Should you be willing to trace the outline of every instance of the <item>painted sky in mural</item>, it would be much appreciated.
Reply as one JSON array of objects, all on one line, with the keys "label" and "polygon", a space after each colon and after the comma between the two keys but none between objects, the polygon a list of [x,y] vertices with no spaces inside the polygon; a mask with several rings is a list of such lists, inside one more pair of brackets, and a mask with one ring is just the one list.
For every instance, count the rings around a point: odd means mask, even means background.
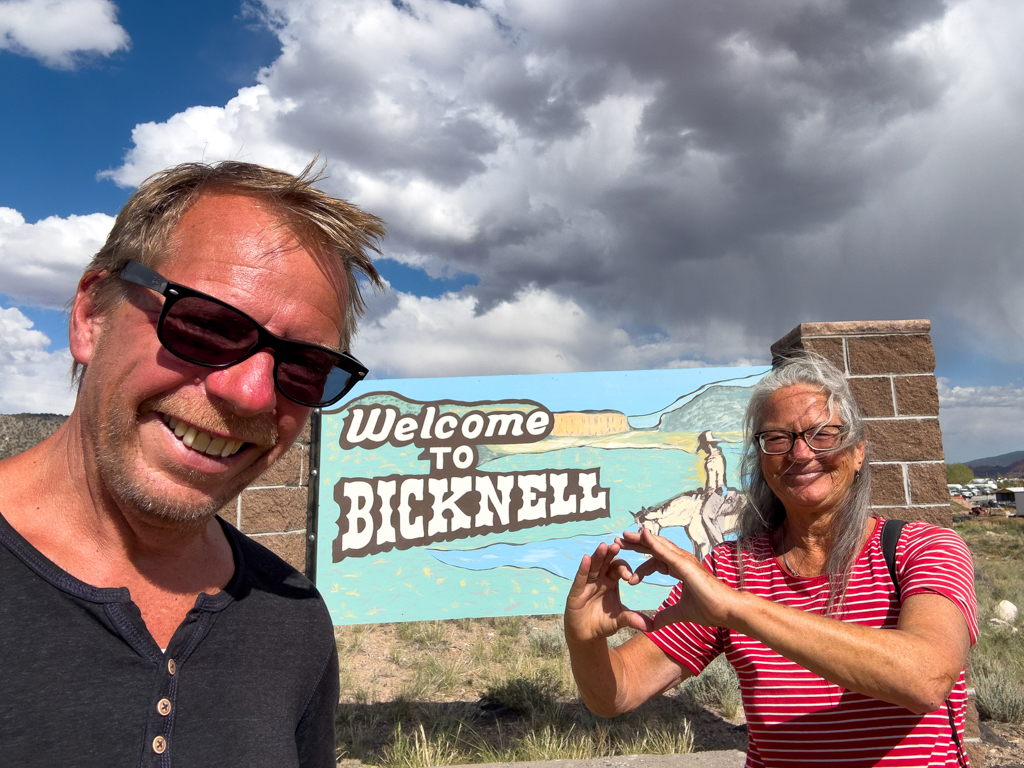
[{"label": "painted sky in mural", "polygon": [[[742,445],[742,419],[751,388],[767,368],[749,367],[370,381],[345,404],[322,415],[316,580],[337,624],[560,613],[581,557],[625,530],[645,526],[700,556],[730,535],[741,498],[737,473]],[[625,596],[632,608],[654,608],[664,599],[672,582],[657,574]]]}]

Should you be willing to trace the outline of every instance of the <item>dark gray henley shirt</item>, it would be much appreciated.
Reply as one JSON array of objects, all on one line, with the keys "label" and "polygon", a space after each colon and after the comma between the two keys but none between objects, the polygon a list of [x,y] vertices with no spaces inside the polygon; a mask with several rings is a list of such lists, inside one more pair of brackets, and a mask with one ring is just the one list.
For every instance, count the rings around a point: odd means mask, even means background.
[{"label": "dark gray henley shirt", "polygon": [[235,574],[223,591],[213,595],[201,594],[163,653],[152,638],[126,588],[95,588],[69,575],[37,551],[0,516],[0,766],[107,768],[123,766],[249,768],[334,767],[334,722],[339,692],[338,661],[331,618],[316,588],[280,558],[220,520],[234,554]]}]

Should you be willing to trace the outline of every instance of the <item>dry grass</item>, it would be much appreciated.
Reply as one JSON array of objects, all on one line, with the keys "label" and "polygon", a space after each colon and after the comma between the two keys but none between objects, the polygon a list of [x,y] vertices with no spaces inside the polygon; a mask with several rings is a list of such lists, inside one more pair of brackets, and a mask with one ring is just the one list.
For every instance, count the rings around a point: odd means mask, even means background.
[{"label": "dry grass", "polygon": [[596,717],[582,705],[568,664],[560,617],[507,618],[344,627],[336,630],[341,657],[343,694],[338,723],[339,757],[392,768],[404,768],[471,763],[606,757],[624,754],[665,754],[693,750],[692,703],[683,692],[672,692],[627,715],[611,719]]},{"label": "dry grass", "polygon": [[[591,714],[581,703],[568,664],[559,616],[511,617],[345,627],[336,629],[342,669],[342,705],[338,720],[339,757],[391,768],[405,768],[487,762],[594,758],[626,754],[665,754],[691,751],[695,735],[704,740],[709,730],[729,731],[729,721],[743,718],[734,670],[721,657],[701,675],[629,714],[608,720]],[[981,636],[971,655],[981,717],[1014,724],[1024,721],[1024,633],[989,623],[997,603],[1005,598],[1024,609],[1024,519],[968,519],[954,526],[971,548],[975,562]],[[702,743],[703,748],[743,748],[735,743]],[[621,632],[611,640],[615,645],[629,638],[631,632]]]},{"label": "dry grass", "polygon": [[977,693],[977,706],[982,719],[1019,724],[1024,723],[1024,631],[991,622],[997,604],[1002,600],[1008,600],[1024,611],[1024,580],[1020,577],[1024,569],[1024,518],[971,518],[956,524],[954,528],[964,539],[971,550],[974,562],[980,633],[978,640],[971,653],[973,680]]}]

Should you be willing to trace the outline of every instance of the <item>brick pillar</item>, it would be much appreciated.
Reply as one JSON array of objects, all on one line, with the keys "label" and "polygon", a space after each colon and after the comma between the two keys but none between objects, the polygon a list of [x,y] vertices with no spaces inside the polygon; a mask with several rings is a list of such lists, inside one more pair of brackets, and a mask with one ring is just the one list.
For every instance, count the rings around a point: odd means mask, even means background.
[{"label": "brick pillar", "polygon": [[[802,323],[772,346],[773,364],[788,353],[801,350],[819,353],[844,372],[865,419],[872,480],[871,508],[881,516],[911,521],[920,519],[949,528],[953,521],[946,479],[936,379],[934,375],[935,359],[928,320],[907,320],[901,321]],[[984,768],[985,755],[980,736],[973,688],[969,688],[970,697],[965,728],[966,746],[973,767]]]},{"label": "brick pillar", "polygon": [[[308,422],[296,442],[283,457],[242,492],[235,502],[236,527],[251,538],[276,553],[300,572],[305,572],[306,562],[307,490],[308,487],[310,444],[310,427]],[[226,508],[221,514],[231,520]]]},{"label": "brick pillar", "polygon": [[821,354],[845,373],[866,421],[869,459],[872,476],[872,507],[882,516],[907,520],[921,519],[947,527],[951,526],[952,514],[946,481],[936,380],[934,374],[935,358],[929,335],[931,322],[925,320],[867,322],[803,323],[771,347],[774,360],[789,350],[806,350]]}]

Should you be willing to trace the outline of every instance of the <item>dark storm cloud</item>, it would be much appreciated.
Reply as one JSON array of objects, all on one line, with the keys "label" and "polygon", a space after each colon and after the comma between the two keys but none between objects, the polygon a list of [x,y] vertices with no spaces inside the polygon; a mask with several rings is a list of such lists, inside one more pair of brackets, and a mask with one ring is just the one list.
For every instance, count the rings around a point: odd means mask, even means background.
[{"label": "dark storm cloud", "polygon": [[[545,291],[647,346],[649,364],[669,363],[677,356],[763,355],[767,344],[800,321],[924,316],[969,328],[1015,359],[1024,359],[1024,320],[1012,302],[1024,279],[1004,265],[1023,260],[1024,100],[1017,85],[1024,77],[1018,42],[1024,18],[1015,5],[978,0],[850,0],[635,0],[485,0],[476,4],[408,0],[397,7],[385,0],[265,0],[278,24],[283,54],[260,78],[277,113],[226,109],[222,133],[231,138],[263,130],[269,149],[305,156],[317,149],[330,160],[331,185],[385,217],[389,225],[388,255],[431,274],[468,273],[478,278],[463,290],[479,317],[532,291]],[[955,300],[955,283],[980,271],[995,281],[994,296],[967,312]],[[172,158],[179,127],[170,120],[137,155]]]}]

